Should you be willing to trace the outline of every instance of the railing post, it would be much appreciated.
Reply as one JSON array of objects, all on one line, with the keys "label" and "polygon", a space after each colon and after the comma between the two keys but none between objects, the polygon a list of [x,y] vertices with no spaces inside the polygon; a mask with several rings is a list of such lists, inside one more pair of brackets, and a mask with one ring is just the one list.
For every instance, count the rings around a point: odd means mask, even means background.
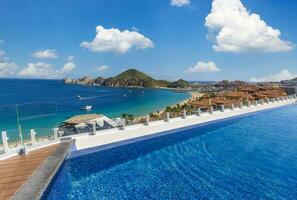
[{"label": "railing post", "polygon": [[32,145],[36,144],[36,137],[35,139],[36,131],[35,133],[34,129],[30,129],[30,131],[31,141]]},{"label": "railing post", "polygon": [[165,121],[165,122],[169,122],[170,117],[170,113],[168,112],[166,112]]},{"label": "railing post", "polygon": [[150,116],[148,115],[146,116],[145,125],[148,126],[149,126]]},{"label": "railing post", "polygon": [[257,106],[258,104],[257,100],[254,101],[254,106]]},{"label": "railing post", "polygon": [[234,103],[232,103],[231,106],[231,110],[234,110]]},{"label": "railing post", "polygon": [[224,112],[225,108],[224,105],[221,105],[221,112]]},{"label": "railing post", "polygon": [[58,138],[58,128],[54,128],[54,140],[57,140]]},{"label": "railing post", "polygon": [[125,122],[126,124],[125,119],[122,119],[121,122],[121,130],[124,130],[125,128]]},{"label": "railing post", "polygon": [[2,139],[4,150],[4,151],[6,154],[9,150],[8,140],[9,138],[8,139],[6,131],[2,131]]},{"label": "railing post", "polygon": [[197,108],[196,115],[199,116],[201,115],[201,109],[199,108]]},{"label": "railing post", "polygon": [[95,135],[96,133],[96,122],[95,120],[92,124],[92,135]]},{"label": "railing post", "polygon": [[213,114],[213,106],[210,106],[210,109],[209,114]]},{"label": "railing post", "polygon": [[186,111],[187,110],[183,109],[182,116],[183,119],[186,119]]}]

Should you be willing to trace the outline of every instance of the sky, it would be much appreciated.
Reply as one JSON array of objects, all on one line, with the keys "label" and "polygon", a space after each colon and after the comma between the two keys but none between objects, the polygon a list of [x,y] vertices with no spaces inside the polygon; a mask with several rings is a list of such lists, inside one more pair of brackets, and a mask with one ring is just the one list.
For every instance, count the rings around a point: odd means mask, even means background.
[{"label": "sky", "polygon": [[67,76],[76,78],[87,75],[94,77],[100,76],[105,77],[114,76],[131,67],[142,71],[157,79],[175,80],[181,78],[188,80],[206,81],[233,80],[258,81],[278,81],[297,77],[297,53],[296,49],[297,39],[296,13],[297,2],[292,0],[90,0],[86,1],[82,0],[0,0],[0,77],[7,78],[29,78],[58,79]]}]

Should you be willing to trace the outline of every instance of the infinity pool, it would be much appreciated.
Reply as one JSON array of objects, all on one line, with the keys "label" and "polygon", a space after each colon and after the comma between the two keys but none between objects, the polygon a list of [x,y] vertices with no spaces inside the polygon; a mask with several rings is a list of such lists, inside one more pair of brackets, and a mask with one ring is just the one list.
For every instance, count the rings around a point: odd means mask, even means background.
[{"label": "infinity pool", "polygon": [[293,105],[205,125],[181,129],[167,134],[162,134],[155,138],[121,146],[67,159],[51,185],[44,199],[102,199],[129,199],[133,200],[156,199],[239,199],[245,200],[250,199],[297,199],[297,106]]}]

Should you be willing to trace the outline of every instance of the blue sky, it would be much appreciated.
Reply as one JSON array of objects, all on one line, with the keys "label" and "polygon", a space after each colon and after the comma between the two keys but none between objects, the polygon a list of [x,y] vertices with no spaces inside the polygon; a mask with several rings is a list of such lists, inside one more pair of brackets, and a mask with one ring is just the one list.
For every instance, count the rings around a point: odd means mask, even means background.
[{"label": "blue sky", "polygon": [[297,16],[295,10],[297,2],[290,0],[158,0],[62,0],[58,1],[32,0],[1,0],[0,5],[0,77],[43,78],[79,77],[84,75],[109,77],[119,73],[128,68],[135,68],[143,71],[158,79],[172,79],[183,78],[189,80],[220,80],[225,79],[232,80],[263,81],[287,79],[297,76],[297,54],[295,44],[297,44],[297,27],[295,23]]}]

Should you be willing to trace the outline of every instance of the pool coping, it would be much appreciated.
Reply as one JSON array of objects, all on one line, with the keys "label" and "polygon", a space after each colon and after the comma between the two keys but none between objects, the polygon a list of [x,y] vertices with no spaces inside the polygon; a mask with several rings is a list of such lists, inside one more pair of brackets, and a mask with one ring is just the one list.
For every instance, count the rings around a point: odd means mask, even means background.
[{"label": "pool coping", "polygon": [[[174,121],[164,123],[160,121],[152,122],[150,126],[136,125],[131,126],[124,130],[107,130],[106,132],[98,133],[95,135],[84,135],[71,137],[76,139],[76,144],[77,150],[73,151],[69,154],[68,158],[74,157],[74,154],[86,154],[82,152],[87,152],[91,153],[94,149],[98,149],[97,150],[110,148],[127,143],[136,142],[140,140],[149,138],[154,137],[163,133],[171,132],[185,128],[198,126],[205,125],[209,123],[217,122],[221,120],[225,120],[236,117],[239,117],[252,114],[263,111],[265,111],[295,104],[295,100],[284,100],[286,101],[272,103],[261,106],[262,105],[247,107],[242,109],[228,110],[223,114],[225,112],[215,112],[211,115],[207,113],[200,117],[190,116],[186,119],[173,119]],[[138,131],[146,131],[145,133],[137,134],[134,133]],[[116,135],[121,134],[120,138]],[[163,124],[167,127],[160,127],[164,125]],[[180,123],[181,123],[177,125],[174,123]],[[155,130],[159,128],[161,130]]]},{"label": "pool coping", "polygon": [[45,191],[46,191],[52,180],[55,176],[57,172],[60,168],[68,154],[75,142],[75,140],[70,140],[72,141],[65,142],[61,142],[59,147],[47,158],[43,161],[41,165],[37,168],[29,178],[14,195],[11,199],[14,200],[32,200],[36,199],[37,200],[41,199]]},{"label": "pool coping", "polygon": [[280,109],[284,107],[294,106],[296,104],[286,104],[284,105],[280,105],[276,107],[268,108],[254,111],[237,115],[227,117],[204,122],[185,126],[169,130],[161,131],[159,132],[146,135],[127,139],[110,143],[96,146],[73,151],[69,152],[66,159],[70,159],[81,156],[114,148],[122,146],[131,144],[142,141],[159,137],[178,132],[184,131],[189,129],[196,128],[213,124],[217,123],[234,119],[241,118],[254,115],[258,113],[261,113],[269,111],[274,110]]}]

